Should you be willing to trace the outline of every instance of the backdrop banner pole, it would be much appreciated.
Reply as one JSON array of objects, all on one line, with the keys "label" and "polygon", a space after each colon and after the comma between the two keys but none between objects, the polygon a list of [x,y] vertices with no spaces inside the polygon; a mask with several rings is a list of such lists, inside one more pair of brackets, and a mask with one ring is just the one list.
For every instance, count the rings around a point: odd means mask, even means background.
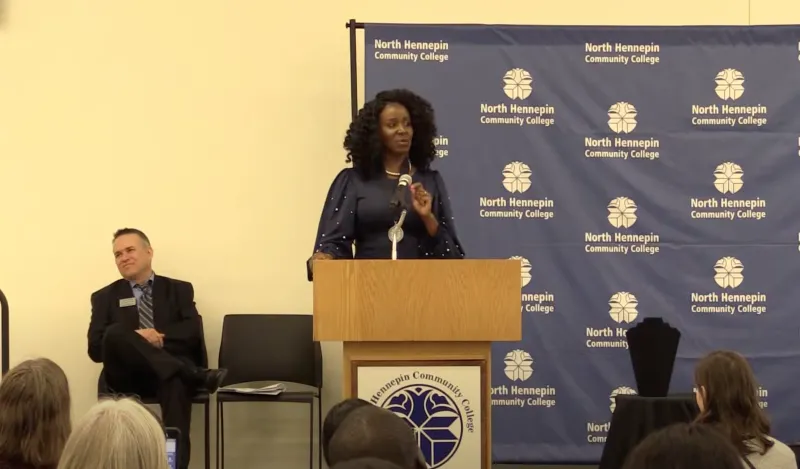
[{"label": "backdrop banner pole", "polygon": [[357,29],[363,29],[364,27],[363,23],[357,23],[355,19],[350,19],[346,25],[349,30],[349,38],[350,70],[350,83],[351,87],[350,91],[351,97],[351,115],[352,119],[356,118],[358,111],[358,102],[359,98],[358,93],[358,78],[357,55]]},{"label": "backdrop banner pole", "polygon": [[469,258],[520,258],[522,262],[523,341],[493,345],[492,388],[493,457],[497,463],[595,463],[599,461],[617,395],[637,392],[625,332],[646,317],[661,317],[682,332],[671,392],[692,393],[693,368],[699,358],[715,349],[737,350],[747,357],[758,376],[760,402],[771,417],[775,436],[787,442],[800,440],[800,422],[795,418],[796,370],[800,353],[800,290],[794,285],[800,276],[800,204],[796,203],[800,177],[800,85],[800,26],[715,27],[581,27],[365,24],[365,99],[384,89],[407,88],[432,101],[438,125],[436,162],[449,191],[459,233]]},{"label": "backdrop banner pole", "polygon": [[10,320],[9,313],[9,307],[7,299],[2,290],[0,290],[0,327],[3,329],[0,332],[0,340],[3,342],[0,345],[0,352],[2,355],[0,361],[3,377],[9,369],[10,359],[10,348],[9,325]]}]

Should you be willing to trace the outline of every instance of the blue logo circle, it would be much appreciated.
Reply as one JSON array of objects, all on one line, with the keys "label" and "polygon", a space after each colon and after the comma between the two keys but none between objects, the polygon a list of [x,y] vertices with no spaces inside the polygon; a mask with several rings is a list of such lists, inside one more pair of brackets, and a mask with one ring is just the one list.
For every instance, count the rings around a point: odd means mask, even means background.
[{"label": "blue logo circle", "polygon": [[426,384],[413,384],[394,391],[384,402],[383,407],[391,411],[406,421],[413,429],[422,453],[428,465],[432,469],[442,466],[454,456],[461,442],[463,430],[463,417],[458,407],[454,401],[445,391]]}]

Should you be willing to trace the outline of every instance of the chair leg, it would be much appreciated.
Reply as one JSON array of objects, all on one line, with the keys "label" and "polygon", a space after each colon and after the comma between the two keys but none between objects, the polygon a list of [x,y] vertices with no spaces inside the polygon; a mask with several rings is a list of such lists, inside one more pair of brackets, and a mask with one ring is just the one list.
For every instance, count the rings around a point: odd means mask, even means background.
[{"label": "chair leg", "polygon": [[205,443],[204,447],[205,465],[205,469],[211,469],[210,452],[210,399],[204,403],[204,433]]},{"label": "chair leg", "polygon": [[215,442],[215,468],[220,469],[220,427],[221,423],[220,412],[221,403],[217,400],[216,407],[216,414],[215,431],[216,435]]},{"label": "chair leg", "polygon": [[220,457],[221,469],[224,469],[225,463],[225,452],[224,433],[225,435],[224,428],[224,407],[220,402],[219,413],[220,435]]},{"label": "chair leg", "polygon": [[317,408],[318,440],[317,438],[318,469],[322,469],[322,427],[323,423],[322,416],[322,407],[321,392],[317,400]]},{"label": "chair leg", "polygon": [[314,469],[314,463],[313,465],[314,457],[314,419],[314,399],[312,398],[309,402],[310,405],[309,412],[309,468]]}]

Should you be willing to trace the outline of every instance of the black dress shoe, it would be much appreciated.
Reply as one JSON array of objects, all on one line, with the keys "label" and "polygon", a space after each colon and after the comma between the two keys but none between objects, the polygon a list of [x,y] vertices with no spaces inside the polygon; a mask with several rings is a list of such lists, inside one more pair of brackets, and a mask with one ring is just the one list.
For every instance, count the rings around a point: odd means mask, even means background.
[{"label": "black dress shoe", "polygon": [[209,369],[200,371],[198,378],[200,382],[200,388],[211,394],[216,393],[228,372],[228,369]]}]

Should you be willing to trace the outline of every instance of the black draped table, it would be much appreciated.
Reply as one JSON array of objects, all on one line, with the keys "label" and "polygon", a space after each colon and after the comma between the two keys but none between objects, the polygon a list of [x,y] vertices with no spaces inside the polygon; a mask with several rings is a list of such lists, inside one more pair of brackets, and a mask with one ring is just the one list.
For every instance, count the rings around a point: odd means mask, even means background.
[{"label": "black draped table", "polygon": [[599,469],[621,469],[627,456],[639,442],[651,433],[661,428],[677,423],[689,423],[699,414],[693,393],[687,394],[676,394],[665,397],[643,397],[635,395],[619,395],[615,396],[616,406],[602,454]]}]

